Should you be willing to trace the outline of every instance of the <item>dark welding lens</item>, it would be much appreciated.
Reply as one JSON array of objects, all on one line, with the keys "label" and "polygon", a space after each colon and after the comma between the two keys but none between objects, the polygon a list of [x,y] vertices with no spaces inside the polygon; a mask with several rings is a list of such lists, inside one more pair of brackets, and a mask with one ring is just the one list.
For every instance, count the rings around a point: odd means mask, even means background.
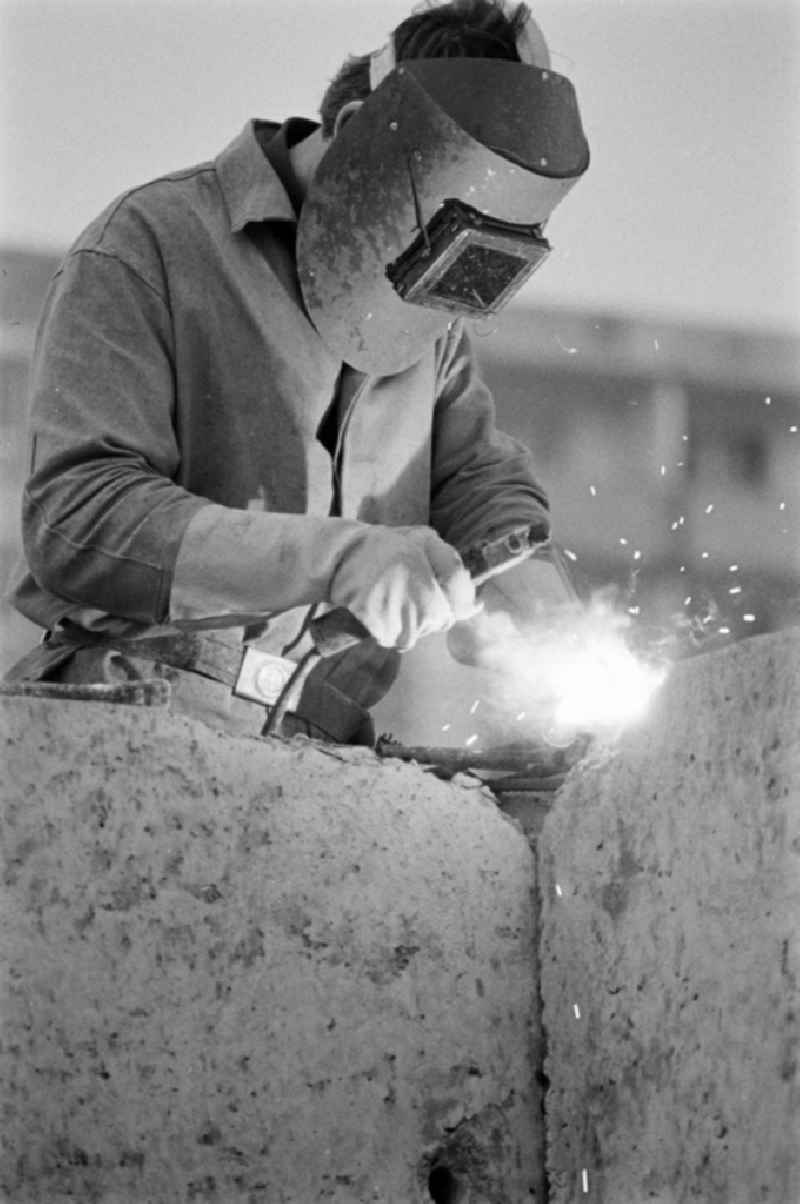
[{"label": "dark welding lens", "polygon": [[528,277],[532,269],[528,261],[507,252],[483,245],[466,243],[451,264],[430,286],[429,295],[448,305],[457,305],[468,310],[474,310],[481,313],[494,310],[510,290],[516,291],[522,281]]},{"label": "dark welding lens", "polygon": [[449,199],[434,215],[425,229],[386,271],[389,279],[400,297],[407,302],[471,315],[496,313],[540,265],[550,251],[549,243],[542,237],[540,227],[516,225],[491,218],[455,199]]}]

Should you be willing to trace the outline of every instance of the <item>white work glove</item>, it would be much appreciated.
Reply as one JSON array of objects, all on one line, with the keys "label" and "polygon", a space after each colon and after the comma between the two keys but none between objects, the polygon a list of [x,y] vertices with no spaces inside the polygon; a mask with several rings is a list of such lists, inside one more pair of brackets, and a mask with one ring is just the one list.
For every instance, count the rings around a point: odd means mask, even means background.
[{"label": "white work glove", "polygon": [[329,599],[332,603],[346,607],[362,622],[379,644],[404,651],[409,649],[424,635],[449,629],[454,623],[474,616],[481,609],[476,601],[474,585],[458,553],[430,528],[422,526],[395,527],[377,526],[365,527],[364,533],[350,544],[341,558],[331,580]]}]

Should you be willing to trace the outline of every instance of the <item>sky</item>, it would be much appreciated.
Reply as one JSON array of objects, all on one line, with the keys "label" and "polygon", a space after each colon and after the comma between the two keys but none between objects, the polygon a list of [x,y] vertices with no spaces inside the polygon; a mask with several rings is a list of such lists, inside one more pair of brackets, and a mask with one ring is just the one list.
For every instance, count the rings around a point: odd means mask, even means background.
[{"label": "sky", "polygon": [[[529,0],[551,46],[554,68],[573,79],[592,151],[592,166],[556,212],[547,229],[555,252],[523,293],[523,301],[607,310],[750,329],[800,332],[800,0]],[[214,157],[252,117],[315,116],[320,93],[347,54],[374,49],[412,6],[395,0],[0,0],[0,244],[63,250],[117,194],[158,174]]]}]

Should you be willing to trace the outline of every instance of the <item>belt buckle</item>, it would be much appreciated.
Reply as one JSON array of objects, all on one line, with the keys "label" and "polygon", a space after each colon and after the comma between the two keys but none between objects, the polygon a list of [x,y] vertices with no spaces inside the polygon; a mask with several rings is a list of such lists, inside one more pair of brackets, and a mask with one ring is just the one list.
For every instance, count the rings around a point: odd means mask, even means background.
[{"label": "belt buckle", "polygon": [[274,706],[297,668],[297,662],[268,653],[253,647],[247,646],[233,691],[235,695],[269,706]]}]

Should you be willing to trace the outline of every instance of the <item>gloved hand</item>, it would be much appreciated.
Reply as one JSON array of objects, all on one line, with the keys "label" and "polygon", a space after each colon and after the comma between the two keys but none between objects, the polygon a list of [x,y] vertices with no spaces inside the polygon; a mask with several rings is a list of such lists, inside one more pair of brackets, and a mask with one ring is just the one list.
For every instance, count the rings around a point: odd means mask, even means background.
[{"label": "gloved hand", "polygon": [[329,601],[346,607],[362,622],[379,644],[403,651],[409,649],[424,635],[450,628],[456,621],[469,619],[479,611],[473,583],[458,553],[430,528],[421,526],[390,527],[366,526],[362,535],[351,543],[340,560],[331,580]]}]

